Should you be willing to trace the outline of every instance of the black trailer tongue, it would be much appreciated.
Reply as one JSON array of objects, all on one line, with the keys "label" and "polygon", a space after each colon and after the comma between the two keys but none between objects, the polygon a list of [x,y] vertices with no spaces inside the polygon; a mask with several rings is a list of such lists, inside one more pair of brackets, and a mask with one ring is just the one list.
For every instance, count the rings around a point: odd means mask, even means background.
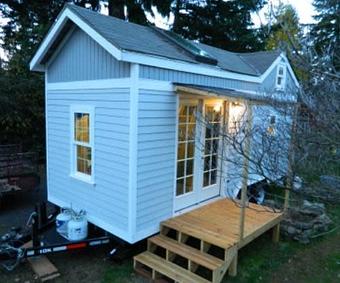
[{"label": "black trailer tongue", "polygon": [[20,264],[21,261],[27,258],[38,256],[71,251],[79,249],[87,249],[105,245],[109,246],[110,251],[107,256],[115,261],[120,261],[132,256],[143,250],[145,243],[139,243],[131,245],[117,238],[103,230],[93,225],[89,224],[88,231],[88,238],[78,241],[70,241],[61,235],[56,231],[55,222],[58,210],[48,216],[46,212],[46,204],[43,203],[36,206],[35,210],[30,216],[25,227],[21,228],[13,228],[7,233],[0,238],[0,265],[7,270],[10,271]]}]

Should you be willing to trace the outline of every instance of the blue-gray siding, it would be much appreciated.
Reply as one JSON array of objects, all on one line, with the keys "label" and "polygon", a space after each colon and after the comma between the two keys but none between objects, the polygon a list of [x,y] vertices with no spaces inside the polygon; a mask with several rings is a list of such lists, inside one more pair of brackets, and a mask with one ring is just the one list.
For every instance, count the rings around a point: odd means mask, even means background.
[{"label": "blue-gray siding", "polygon": [[160,221],[172,216],[174,191],[175,159],[176,153],[175,149],[176,139],[176,96],[173,92],[167,91],[139,90],[138,120],[138,138],[137,171],[137,231],[153,228],[158,229]]},{"label": "blue-gray siding", "polygon": [[216,77],[214,77],[186,72],[172,70],[160,68],[150,66],[140,65],[140,78],[168,81],[179,83],[195,84],[200,85],[207,86],[224,88],[233,89],[242,89],[247,90],[256,91],[258,87],[258,84],[250,82],[234,80]]},{"label": "blue-gray siding", "polygon": [[55,57],[49,64],[49,71],[48,82],[62,82],[88,80],[104,79],[129,77],[130,72],[129,63],[118,61],[89,36],[84,32],[77,27],[72,33]]},{"label": "blue-gray siding", "polygon": [[[47,91],[48,161],[48,195],[49,199],[56,200],[79,209],[85,209],[90,218],[96,219],[122,230],[126,230],[128,226],[128,200],[129,150],[129,89],[123,89],[79,90]],[[95,185],[91,185],[70,177],[71,170],[70,165],[71,136],[70,105],[89,105],[95,107],[94,132],[94,165]],[[100,222],[95,225],[102,226]]]}]

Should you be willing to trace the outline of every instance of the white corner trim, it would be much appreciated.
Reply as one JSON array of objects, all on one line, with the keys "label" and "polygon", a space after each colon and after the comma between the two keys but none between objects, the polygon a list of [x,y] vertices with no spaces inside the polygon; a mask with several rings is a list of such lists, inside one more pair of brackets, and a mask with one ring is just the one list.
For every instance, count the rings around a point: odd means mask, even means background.
[{"label": "white corner trim", "polygon": [[110,79],[94,80],[78,81],[51,83],[47,83],[47,90],[53,91],[58,90],[67,90],[88,89],[98,89],[119,88],[129,88],[131,84],[131,79],[129,78],[120,78],[118,79]]},{"label": "white corner trim", "polygon": [[45,101],[44,100],[45,108],[45,139],[46,145],[45,149],[46,157],[46,177],[47,193],[47,197],[49,197],[50,191],[50,176],[49,171],[50,173],[49,164],[49,132],[48,113],[48,93],[47,86],[48,76],[48,72],[46,69],[45,76],[45,90],[44,88],[45,93],[44,97]]},{"label": "white corner trim", "polygon": [[136,232],[137,204],[137,165],[138,143],[138,111],[139,89],[139,64],[131,64],[130,69],[130,109],[129,148],[129,173],[128,212],[128,230],[132,240]]},{"label": "white corner trim", "polygon": [[51,46],[54,40],[60,32],[69,18],[73,22],[99,44],[117,60],[121,60],[121,51],[87,24],[80,18],[68,8],[66,8],[49,32],[38,49],[30,63],[30,70],[35,71],[42,71],[45,69],[40,63],[41,60]]}]

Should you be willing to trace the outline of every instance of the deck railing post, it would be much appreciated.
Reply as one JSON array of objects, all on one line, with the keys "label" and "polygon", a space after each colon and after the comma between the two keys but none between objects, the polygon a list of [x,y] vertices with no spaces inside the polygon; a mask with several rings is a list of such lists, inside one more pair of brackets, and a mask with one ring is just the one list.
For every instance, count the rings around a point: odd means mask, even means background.
[{"label": "deck railing post", "polygon": [[252,105],[249,103],[247,103],[247,114],[245,136],[246,134],[245,140],[244,153],[244,157],[243,155],[244,160],[242,172],[242,180],[241,199],[241,203],[240,224],[240,240],[241,242],[244,237],[245,215],[246,204],[247,192],[248,181],[249,161],[251,143],[251,139],[252,119]]},{"label": "deck railing post", "polygon": [[292,189],[294,180],[293,164],[295,157],[295,151],[294,149],[296,136],[297,124],[298,106],[295,106],[293,110],[293,119],[291,131],[291,135],[289,148],[288,157],[288,163],[287,174],[286,185],[284,201],[284,210],[286,213],[289,207],[290,190]]}]

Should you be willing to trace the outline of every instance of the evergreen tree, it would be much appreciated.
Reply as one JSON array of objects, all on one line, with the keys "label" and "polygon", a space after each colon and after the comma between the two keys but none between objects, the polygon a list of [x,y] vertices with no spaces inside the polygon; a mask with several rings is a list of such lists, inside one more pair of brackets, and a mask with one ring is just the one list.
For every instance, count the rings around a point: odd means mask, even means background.
[{"label": "evergreen tree", "polygon": [[314,45],[317,52],[320,56],[326,56],[333,60],[333,64],[338,72],[340,68],[340,2],[337,0],[314,0],[313,5],[318,14],[314,18],[318,21],[316,25],[312,28],[311,34],[314,40]]},{"label": "evergreen tree", "polygon": [[[1,46],[5,51],[9,61],[5,64],[5,68],[0,73],[0,144],[9,143],[22,143],[24,147],[37,149],[43,153],[44,139],[44,83],[43,76],[39,73],[30,72],[29,67],[29,62],[32,57],[34,52],[66,1],[50,0],[24,0],[20,1],[14,0],[3,0],[0,4],[0,13],[9,21],[2,27],[3,31],[1,34],[2,40]],[[74,0],[75,4],[85,7],[89,6],[94,10],[98,9],[99,1],[91,0]]]},{"label": "evergreen tree", "polygon": [[268,28],[270,31],[269,35],[266,41],[266,49],[269,50],[281,49],[281,50],[286,52],[289,57],[294,50],[295,49],[299,49],[300,44],[299,37],[301,34],[299,22],[299,18],[295,9],[290,5],[284,5],[280,4],[274,13],[275,14],[274,23]]},{"label": "evergreen tree", "polygon": [[240,52],[245,51],[252,51],[262,49],[263,43],[257,36],[257,30],[252,27],[251,13],[257,11],[263,7],[265,1],[261,0],[232,0],[228,1],[218,0],[190,0],[186,1],[176,1],[175,10],[175,21],[173,27],[173,31],[180,34],[186,38],[193,40],[197,40],[204,43],[228,50]]},{"label": "evergreen tree", "polygon": [[[6,51],[7,55],[10,59],[8,63],[8,71],[14,74],[26,75],[30,76],[28,69],[28,63],[36,48],[62,8],[67,1],[49,0],[25,0],[21,1],[11,0],[3,0],[0,5],[0,11],[3,16],[10,20],[3,27],[3,34],[2,32],[3,44],[0,46]],[[80,6],[84,7],[88,4],[92,9],[97,10],[99,6],[99,0],[74,0],[74,3]]]},{"label": "evergreen tree", "polygon": [[285,5],[281,4],[268,16],[273,16],[273,19],[268,19],[269,23],[265,30],[269,31],[266,38],[265,43],[265,50],[274,50],[279,49],[284,52],[292,64],[295,74],[301,79],[306,79],[307,74],[304,67],[299,64],[297,58],[296,54],[302,52],[302,46],[301,42],[302,36],[301,28],[299,22],[299,18],[295,9],[290,5]]},{"label": "evergreen tree", "polygon": [[108,5],[109,15],[115,17],[123,19],[139,24],[145,25],[149,24],[145,12],[149,13],[152,15],[154,15],[152,8],[155,7],[159,13],[163,16],[168,16],[170,13],[173,0],[108,0]]}]

